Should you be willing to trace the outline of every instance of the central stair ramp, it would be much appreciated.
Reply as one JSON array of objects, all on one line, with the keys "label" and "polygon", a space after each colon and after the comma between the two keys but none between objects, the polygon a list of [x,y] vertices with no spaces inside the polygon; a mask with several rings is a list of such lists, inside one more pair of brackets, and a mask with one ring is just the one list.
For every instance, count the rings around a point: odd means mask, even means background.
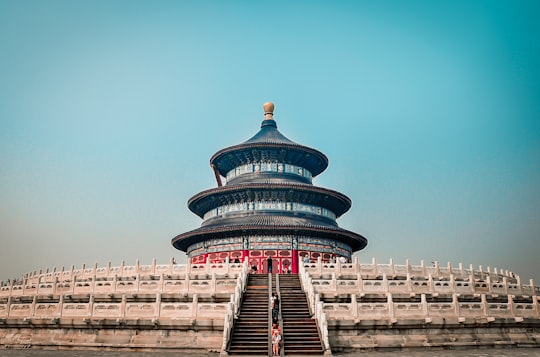
[{"label": "central stair ramp", "polygon": [[269,356],[269,329],[270,325],[269,306],[269,285],[271,282],[268,275],[258,274],[249,274],[246,289],[242,296],[242,301],[238,317],[235,319],[230,343],[227,351],[229,355],[233,356],[237,355],[250,356]]},{"label": "central stair ramp", "polygon": [[[282,356],[303,355],[321,355],[325,354],[316,320],[311,317],[307,299],[305,294],[302,289],[299,277],[298,275],[286,274],[284,275],[278,275],[279,282],[277,284],[281,301],[281,315],[282,323],[283,349]],[[326,354],[330,354],[329,350]]]}]

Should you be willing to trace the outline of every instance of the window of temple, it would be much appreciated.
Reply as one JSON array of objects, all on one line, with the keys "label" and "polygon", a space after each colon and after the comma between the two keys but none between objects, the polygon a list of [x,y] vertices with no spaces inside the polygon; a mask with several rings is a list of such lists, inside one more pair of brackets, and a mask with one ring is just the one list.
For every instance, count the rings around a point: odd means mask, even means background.
[{"label": "window of temple", "polygon": [[281,163],[271,162],[260,162],[262,163],[248,164],[239,166],[229,171],[226,175],[226,179],[230,180],[243,174],[257,172],[276,172],[283,173],[283,172],[296,175],[312,180],[312,173],[308,170],[302,167],[294,165]]},{"label": "window of temple", "polygon": [[204,220],[229,213],[257,210],[290,211],[303,212],[310,213],[329,218],[333,220],[337,218],[335,213],[328,209],[318,206],[294,202],[272,201],[257,201],[255,202],[246,202],[236,203],[228,205],[220,206],[205,213],[203,217]]}]

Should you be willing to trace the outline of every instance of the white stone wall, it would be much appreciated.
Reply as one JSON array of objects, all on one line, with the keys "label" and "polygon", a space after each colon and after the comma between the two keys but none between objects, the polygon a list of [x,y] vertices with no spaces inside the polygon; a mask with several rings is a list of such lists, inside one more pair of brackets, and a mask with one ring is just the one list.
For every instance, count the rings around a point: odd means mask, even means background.
[{"label": "white stone wall", "polygon": [[[31,319],[78,317],[101,319],[107,318],[126,319],[148,318],[155,319],[224,319],[231,296],[235,293],[239,277],[244,268],[242,264],[225,263],[217,264],[171,264],[159,265],[154,262],[152,265],[143,265],[111,267],[97,267],[48,272],[37,274],[28,274],[24,280],[16,283],[4,284],[0,287],[0,319],[18,318]],[[215,298],[220,295],[222,302],[210,303],[204,301]],[[162,301],[162,295],[167,295],[167,301]]]},{"label": "white stone wall", "polygon": [[[503,318],[521,321],[525,318],[532,319],[540,319],[540,308],[538,300],[540,293],[540,288],[531,280],[528,285],[522,285],[519,277],[507,272],[500,271],[464,269],[461,263],[456,270],[449,265],[441,269],[437,263],[427,268],[423,263],[419,266],[387,264],[378,264],[374,261],[370,264],[361,264],[357,261],[347,264],[317,262],[301,266],[302,285],[308,294],[312,311],[324,313],[327,320],[385,320],[393,322],[409,318],[423,319],[428,323],[433,318],[441,317],[462,320],[469,318],[489,320],[496,318]],[[394,301],[398,297],[400,301]]]},{"label": "white stone wall", "polygon": [[[248,264],[236,264],[230,263],[210,264],[158,264],[154,262],[150,265],[112,266],[75,269],[26,274],[20,281],[0,284],[0,345],[20,347],[25,340],[34,346],[88,347],[107,346],[131,348],[138,347],[150,349],[200,349],[218,351],[226,344],[230,334],[231,322],[237,312],[248,273]],[[174,333],[177,337],[169,338]]]}]

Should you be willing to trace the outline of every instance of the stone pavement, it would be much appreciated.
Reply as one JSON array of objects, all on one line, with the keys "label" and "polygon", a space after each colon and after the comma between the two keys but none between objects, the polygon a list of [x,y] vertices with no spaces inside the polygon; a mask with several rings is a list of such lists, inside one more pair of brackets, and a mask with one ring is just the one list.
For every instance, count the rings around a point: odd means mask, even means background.
[{"label": "stone pavement", "polygon": [[[340,353],[333,353],[337,357],[457,357],[540,357],[540,348],[504,348],[496,349],[491,348],[487,349],[432,350],[424,351],[414,351],[406,350],[402,351],[380,352],[373,351]],[[219,357],[219,353],[204,353],[187,351],[173,352],[141,352],[119,351],[100,351],[54,350],[14,349],[0,349],[0,357],[156,357],[160,356],[205,357]]]}]

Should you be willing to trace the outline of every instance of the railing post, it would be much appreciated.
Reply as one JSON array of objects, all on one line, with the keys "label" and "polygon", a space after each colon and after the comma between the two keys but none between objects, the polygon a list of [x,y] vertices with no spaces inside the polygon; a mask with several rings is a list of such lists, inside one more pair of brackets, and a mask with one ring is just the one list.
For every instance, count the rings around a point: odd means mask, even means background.
[{"label": "railing post", "polygon": [[357,275],[360,271],[361,272],[360,266],[360,262],[358,257],[354,257],[353,259],[354,271]]},{"label": "railing post", "polygon": [[355,319],[359,318],[358,317],[358,307],[357,298],[356,294],[352,294],[351,297],[351,309],[352,317]]},{"label": "railing post", "polygon": [[392,295],[391,293],[387,293],[387,302],[389,314],[390,321],[393,323],[397,322],[396,321],[395,315],[394,312],[394,306],[393,302]]},{"label": "railing post", "polygon": [[540,318],[540,312],[538,298],[535,293],[532,297],[532,301],[534,306],[534,308],[536,315],[537,318]]},{"label": "railing post", "polygon": [[196,293],[193,294],[192,307],[192,318],[195,319],[197,318],[198,312],[198,294]]},{"label": "railing post", "polygon": [[120,307],[121,317],[123,319],[125,319],[126,315],[126,312],[127,298],[125,294],[122,294],[122,298]]},{"label": "railing post", "polygon": [[9,317],[10,313],[11,302],[12,298],[11,296],[12,295],[8,296],[7,303],[7,317]]},{"label": "railing post", "polygon": [[435,271],[435,275],[437,278],[440,277],[440,269],[439,262],[437,261],[435,261],[435,267],[434,265]]},{"label": "railing post", "polygon": [[211,286],[210,286],[212,294],[213,296],[216,292],[217,284],[216,275],[215,271],[213,271],[211,275]]},{"label": "railing post", "polygon": [[510,311],[512,316],[516,317],[515,310],[515,306],[512,295],[507,295],[507,299],[508,309]]},{"label": "railing post", "polygon": [[454,306],[454,312],[458,319],[459,320],[461,316],[460,315],[460,309],[458,297],[456,293],[453,293],[452,296],[452,303]]},{"label": "railing post", "polygon": [[426,294],[422,293],[421,296],[421,300],[422,310],[423,316],[424,318],[429,317],[429,313],[428,306],[426,298]]},{"label": "railing post", "polygon": [[32,302],[31,307],[30,317],[34,317],[35,315],[35,307],[37,303],[37,295],[34,295]]},{"label": "railing post", "polygon": [[267,305],[268,321],[267,326],[268,324],[268,333],[267,331],[268,339],[268,356],[273,355],[272,342],[272,312],[271,310],[272,308],[270,303],[272,295],[272,274],[268,272],[268,300]]},{"label": "railing post", "polygon": [[160,319],[161,315],[161,293],[157,292],[159,293],[156,293],[156,316],[158,320]]},{"label": "railing post", "polygon": [[[229,302],[227,306],[227,310],[224,322],[224,325],[223,338],[220,356],[225,357],[223,356],[228,356],[227,348],[230,338],[234,316],[233,310],[234,310],[233,301]],[[232,295],[231,297],[231,301],[233,299]]]},{"label": "railing post", "polygon": [[481,294],[481,302],[483,310],[483,313],[486,318],[489,315],[487,299],[485,294]]},{"label": "railing post", "polygon": [[186,274],[185,277],[184,289],[184,293],[187,295],[189,293],[190,289],[190,274]]},{"label": "railing post", "polygon": [[88,316],[88,317],[92,317],[93,315],[94,299],[94,294],[90,295],[88,306],[89,307]]},{"label": "railing post", "polygon": [[116,292],[117,288],[118,278],[117,274],[114,274],[113,279],[113,292]]},{"label": "railing post", "polygon": [[388,280],[386,273],[383,274],[382,286],[384,290],[384,292],[388,292],[389,291],[389,287]]}]

